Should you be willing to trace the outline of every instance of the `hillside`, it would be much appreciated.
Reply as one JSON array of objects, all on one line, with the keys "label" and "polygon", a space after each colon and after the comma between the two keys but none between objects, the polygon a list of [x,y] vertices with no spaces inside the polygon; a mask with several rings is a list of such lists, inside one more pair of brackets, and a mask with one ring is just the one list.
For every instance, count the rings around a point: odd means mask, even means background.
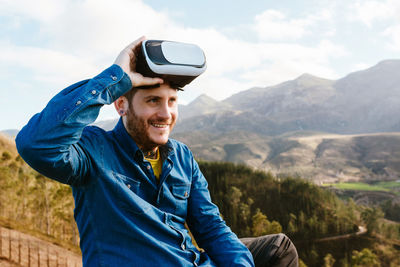
[{"label": "hillside", "polygon": [[71,188],[67,186],[51,180],[38,173],[29,167],[18,154],[13,140],[0,134],[0,222],[4,220],[12,223],[17,222],[21,229],[28,231],[39,232],[59,240],[65,246],[79,251],[78,246],[79,242],[78,231],[74,221],[73,212],[74,204],[71,193]]},{"label": "hillside", "polygon": [[[255,171],[248,167],[229,163],[221,163],[199,162],[200,168],[207,178],[212,199],[219,207],[222,215],[230,227],[240,236],[254,236],[271,233],[284,232],[291,236],[298,247],[301,257],[308,266],[321,266],[324,257],[329,253],[336,259],[345,259],[353,250],[361,252],[365,248],[371,249],[372,255],[380,255],[380,262],[395,261],[398,253],[391,244],[375,235],[379,234],[391,238],[395,243],[398,238],[398,224],[387,225],[382,221],[383,213],[376,213],[374,208],[357,207],[353,201],[343,202],[331,192],[318,187],[302,179],[278,178],[269,173]],[[29,168],[17,154],[13,141],[1,136],[0,141],[0,218],[0,224],[6,223],[12,227],[17,222],[20,230],[36,233],[40,232],[39,236],[75,250],[79,240],[73,216],[73,201],[70,188],[46,178]],[[336,248],[332,249],[326,246],[317,247],[315,242],[323,242],[321,238],[331,238],[358,232],[358,224],[367,224],[369,235],[339,237],[345,239],[347,251]],[[65,261],[64,254],[57,259],[53,254],[47,258],[51,261]],[[39,252],[36,247],[42,261],[47,252]],[[18,261],[15,252],[10,257],[14,262]],[[383,251],[390,251],[390,255],[381,255]],[[25,240],[21,242],[22,248],[26,248]],[[331,246],[336,241],[330,241]],[[368,223],[371,219],[374,224]]]},{"label": "hillside", "polygon": [[[243,165],[236,165],[229,163],[200,162],[200,167],[208,181],[212,199],[218,206],[228,225],[240,236],[258,235],[282,231],[291,237],[297,248],[301,259],[309,266],[324,266],[325,257],[333,257],[337,263],[333,266],[353,266],[358,257],[364,257],[366,253],[375,258],[383,266],[397,266],[400,262],[399,223],[388,223],[381,219],[384,214],[377,208],[364,207],[356,205],[351,199],[345,202],[340,200],[336,195],[304,180],[285,177],[278,179],[269,173],[255,171]],[[368,231],[367,236],[360,226],[365,223]],[[372,266],[365,262],[363,266]]]},{"label": "hillside", "polygon": [[69,250],[61,246],[53,244],[54,240],[50,242],[22,232],[15,230],[3,227],[0,224],[0,244],[2,245],[0,248],[0,266],[4,267],[11,266],[54,266],[77,267],[82,266],[82,258],[80,254]]},{"label": "hillside", "polygon": [[245,164],[262,170],[269,171],[275,174],[296,175],[310,179],[319,184],[343,181],[397,180],[400,174],[400,133],[363,134],[355,135],[344,135],[300,132],[278,136],[267,137],[245,132],[236,132],[218,135],[214,135],[198,132],[189,135],[177,133],[174,137],[188,144],[198,158],[215,161],[227,161]]},{"label": "hillside", "polygon": [[185,119],[186,118],[203,115],[210,114],[223,111],[227,111],[232,110],[232,108],[230,104],[220,103],[222,102],[217,101],[210,97],[204,94],[198,97],[192,102],[188,105],[179,105],[179,119],[180,121]]}]

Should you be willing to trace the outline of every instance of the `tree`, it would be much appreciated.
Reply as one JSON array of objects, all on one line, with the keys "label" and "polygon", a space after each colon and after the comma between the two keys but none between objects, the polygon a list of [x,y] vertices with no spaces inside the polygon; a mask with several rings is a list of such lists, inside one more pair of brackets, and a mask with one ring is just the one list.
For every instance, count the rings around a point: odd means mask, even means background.
[{"label": "tree", "polygon": [[381,209],[373,207],[374,208],[367,208],[361,213],[361,217],[364,222],[365,223],[369,234],[373,234],[375,232],[379,230],[379,219],[383,218],[384,215]]},{"label": "tree", "polygon": [[292,213],[290,213],[290,219],[288,224],[287,229],[288,232],[293,234],[294,233],[297,231],[296,222],[297,216]]},{"label": "tree", "polygon": [[2,154],[2,159],[1,157],[2,161],[6,161],[12,158],[11,154],[7,151],[4,151]]},{"label": "tree", "polygon": [[299,267],[307,267],[307,266],[299,257]]},{"label": "tree", "polygon": [[279,222],[278,222],[274,220],[274,221],[271,222],[268,229],[267,230],[267,234],[274,234],[281,233],[282,231],[282,227]]},{"label": "tree", "polygon": [[316,266],[317,265],[319,256],[317,251],[315,247],[313,247],[310,252],[308,256],[309,260],[309,262],[310,262],[312,266]]},{"label": "tree", "polygon": [[373,253],[370,249],[366,248],[362,249],[364,250],[360,251],[354,250],[352,253],[352,261],[351,259],[352,266],[357,267],[377,267],[381,266],[376,254]]},{"label": "tree", "polygon": [[267,216],[265,215],[257,208],[256,213],[252,218],[253,223],[252,226],[252,232],[253,236],[259,236],[264,235],[266,234],[269,227],[270,223],[267,219]]},{"label": "tree", "polygon": [[334,264],[336,260],[334,258],[329,252],[324,258],[324,267],[333,267]]},{"label": "tree", "polygon": [[261,209],[257,209],[255,214],[252,218],[253,222],[252,227],[252,233],[254,236],[258,236],[270,234],[274,234],[281,233],[282,231],[282,227],[279,222],[275,221],[270,222],[267,218],[267,216],[263,214],[260,210]]}]

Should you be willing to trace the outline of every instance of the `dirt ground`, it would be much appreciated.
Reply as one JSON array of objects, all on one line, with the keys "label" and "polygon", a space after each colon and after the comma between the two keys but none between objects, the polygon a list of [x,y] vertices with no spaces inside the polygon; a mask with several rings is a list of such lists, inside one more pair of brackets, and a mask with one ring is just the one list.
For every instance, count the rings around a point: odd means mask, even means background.
[{"label": "dirt ground", "polygon": [[0,225],[0,267],[7,267],[22,266],[35,267],[45,266],[50,267],[81,267],[82,263],[81,256],[64,248],[55,245],[50,243],[20,232],[2,227]]}]

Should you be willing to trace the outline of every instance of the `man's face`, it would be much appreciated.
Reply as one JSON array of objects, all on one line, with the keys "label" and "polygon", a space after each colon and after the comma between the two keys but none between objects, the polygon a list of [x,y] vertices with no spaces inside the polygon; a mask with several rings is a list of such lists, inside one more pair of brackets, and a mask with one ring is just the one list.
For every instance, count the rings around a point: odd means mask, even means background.
[{"label": "man's face", "polygon": [[139,89],[134,95],[126,115],[125,124],[127,130],[140,148],[144,151],[154,150],[157,147],[166,143],[178,117],[177,90],[172,88],[167,84],[162,84],[160,87],[152,89]]}]

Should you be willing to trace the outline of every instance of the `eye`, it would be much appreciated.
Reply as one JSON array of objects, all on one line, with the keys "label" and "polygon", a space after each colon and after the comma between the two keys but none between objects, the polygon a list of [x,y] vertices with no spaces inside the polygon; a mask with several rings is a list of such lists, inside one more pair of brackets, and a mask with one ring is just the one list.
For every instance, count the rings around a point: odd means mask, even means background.
[{"label": "eye", "polygon": [[171,104],[175,104],[177,101],[177,99],[175,98],[170,98],[169,101]]},{"label": "eye", "polygon": [[154,97],[155,98],[151,98],[146,101],[149,103],[157,103],[159,99]]}]

